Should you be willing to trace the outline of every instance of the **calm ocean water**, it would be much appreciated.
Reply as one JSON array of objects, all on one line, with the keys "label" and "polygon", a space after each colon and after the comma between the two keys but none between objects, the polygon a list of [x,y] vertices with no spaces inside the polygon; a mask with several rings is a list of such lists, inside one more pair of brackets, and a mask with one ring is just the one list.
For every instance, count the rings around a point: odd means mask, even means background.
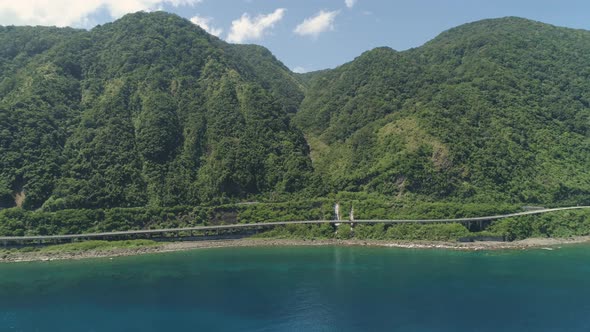
[{"label": "calm ocean water", "polygon": [[354,247],[240,248],[213,249],[145,256],[64,262],[0,264],[0,331],[399,331],[583,331],[590,332],[590,246],[573,246],[551,251],[543,250],[491,252],[466,252]]}]

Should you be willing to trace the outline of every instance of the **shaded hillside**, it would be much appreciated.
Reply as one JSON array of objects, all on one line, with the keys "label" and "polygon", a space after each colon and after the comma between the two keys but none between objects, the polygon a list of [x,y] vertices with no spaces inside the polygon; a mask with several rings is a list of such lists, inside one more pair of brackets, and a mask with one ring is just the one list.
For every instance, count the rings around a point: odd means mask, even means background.
[{"label": "shaded hillside", "polygon": [[270,51],[263,47],[256,45],[226,44],[228,53],[233,57],[234,63],[242,68],[247,67],[251,68],[246,70],[257,74],[251,78],[257,80],[264,88],[269,90],[274,97],[278,99],[285,108],[287,112],[292,114],[296,113],[304,97],[304,84],[298,80],[288,68],[275,58]]},{"label": "shaded hillside", "polygon": [[291,126],[288,112],[294,112],[303,96],[298,83],[288,79],[290,72],[265,50],[248,51],[244,47],[227,44],[184,19],[162,12],[130,14],[115,22],[86,31],[48,28],[10,27],[0,29],[0,40],[23,39],[25,43],[2,43],[0,49],[2,76],[0,89],[0,204],[8,206],[21,203],[28,208],[42,207],[49,209],[89,207],[195,204],[263,193],[285,193],[302,189],[311,170],[306,144],[301,133]]},{"label": "shaded hillside", "polygon": [[403,52],[380,48],[365,53],[352,62],[313,78],[296,120],[310,143],[315,166],[332,190],[373,191],[389,195],[418,194],[437,199],[455,197],[462,200],[489,201],[564,202],[588,202],[590,195],[590,174],[587,169],[590,162],[590,32],[561,28],[517,18],[507,18],[475,22],[445,32],[422,47]]}]

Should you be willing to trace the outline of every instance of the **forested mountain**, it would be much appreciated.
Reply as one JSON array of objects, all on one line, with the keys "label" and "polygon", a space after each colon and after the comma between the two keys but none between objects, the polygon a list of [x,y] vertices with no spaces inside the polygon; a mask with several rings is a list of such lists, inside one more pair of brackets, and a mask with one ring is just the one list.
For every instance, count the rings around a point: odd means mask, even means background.
[{"label": "forested mountain", "polygon": [[588,203],[590,199],[590,41],[590,32],[561,28],[517,18],[506,18],[480,21],[449,30],[421,47],[403,52],[380,48],[366,52],[352,62],[313,78],[295,122],[306,132],[316,170],[328,181],[332,190],[373,191],[393,196],[416,192],[435,199],[454,198],[461,200],[488,201]]},{"label": "forested mountain", "polygon": [[115,22],[87,30],[34,27],[0,27],[0,207],[22,206],[28,209],[46,209],[188,205],[244,199],[258,194],[268,198],[289,194],[324,195],[341,191],[372,192],[393,198],[402,197],[479,202],[584,203],[590,197],[590,33],[514,18],[479,21],[450,30],[418,48],[402,52],[378,47],[335,69],[300,75],[292,73],[265,48],[254,45],[234,45],[223,42],[187,20],[164,12],[130,14]]},{"label": "forested mountain", "polygon": [[2,206],[21,205],[27,208],[59,209],[64,208],[194,204],[232,197],[241,198],[252,194],[294,192],[302,189],[311,171],[308,148],[301,133],[291,125],[289,115],[295,112],[303,96],[300,84],[285,67],[267,51],[257,46],[229,45],[182,18],[161,12],[130,14],[113,23],[97,27],[89,31],[51,28],[5,27],[0,30],[0,65],[2,69],[0,91],[0,193]]}]

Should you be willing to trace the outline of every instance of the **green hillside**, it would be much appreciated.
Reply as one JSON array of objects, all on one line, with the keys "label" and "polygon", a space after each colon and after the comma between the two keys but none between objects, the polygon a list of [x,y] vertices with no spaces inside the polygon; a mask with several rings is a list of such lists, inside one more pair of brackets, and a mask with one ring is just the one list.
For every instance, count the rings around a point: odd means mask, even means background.
[{"label": "green hillside", "polygon": [[471,23],[445,32],[422,47],[402,52],[381,48],[368,51],[353,61],[311,79],[306,97],[295,120],[306,134],[316,170],[326,181],[331,191],[369,191],[397,197],[402,196],[480,202],[490,201],[573,204],[590,202],[590,38],[590,32],[561,28],[517,18],[504,18]]},{"label": "green hillside", "polygon": [[113,23],[97,27],[90,31],[48,28],[8,27],[0,29],[0,161],[0,206],[8,207],[16,205],[31,209],[42,207],[46,209],[180,205],[222,201],[261,193],[278,194],[302,190],[311,172],[308,148],[301,133],[290,124],[290,114],[295,112],[304,95],[300,84],[285,67],[267,51],[257,46],[230,45],[210,35],[187,20],[162,12],[130,14]]},{"label": "green hillside", "polygon": [[130,14],[115,22],[85,30],[33,27],[0,27],[0,209],[18,206],[30,210],[52,211],[70,209],[190,206],[252,200],[317,199],[337,194],[393,201],[444,201],[456,203],[517,203],[558,205],[590,203],[590,36],[590,32],[556,27],[519,18],[494,19],[467,24],[445,32],[419,48],[399,52],[386,48],[376,48],[337,68],[305,74],[294,74],[264,48],[256,45],[232,45],[222,41],[179,16],[158,12]]}]

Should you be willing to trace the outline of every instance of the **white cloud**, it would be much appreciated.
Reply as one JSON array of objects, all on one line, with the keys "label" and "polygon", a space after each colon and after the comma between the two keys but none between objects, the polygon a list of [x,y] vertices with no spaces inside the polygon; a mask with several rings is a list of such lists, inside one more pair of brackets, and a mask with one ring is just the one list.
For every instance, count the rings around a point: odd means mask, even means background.
[{"label": "white cloud", "polygon": [[313,17],[307,18],[300,24],[295,28],[294,32],[299,35],[304,36],[310,36],[316,38],[323,32],[330,30],[334,30],[334,21],[339,12],[340,11],[322,11],[317,14]]},{"label": "white cloud", "polygon": [[222,34],[223,30],[222,28],[216,28],[209,24],[212,20],[213,22],[213,18],[209,17],[202,17],[197,15],[191,18],[190,21],[195,24],[198,25],[206,31],[211,34],[218,37]]},{"label": "white cloud", "polygon": [[345,3],[346,7],[350,9],[351,8],[354,6],[357,0],[345,0]]},{"label": "white cloud", "polygon": [[264,35],[265,31],[273,27],[276,23],[282,19],[286,10],[283,8],[279,8],[272,13],[265,15],[261,14],[253,18],[250,17],[248,13],[244,13],[239,19],[232,21],[232,26],[227,38],[227,42],[241,43],[245,41],[261,39]]},{"label": "white cloud", "polygon": [[195,5],[203,0],[0,0],[0,25],[52,25],[61,26],[84,25],[91,21],[90,16],[100,10],[104,10],[113,18],[118,18],[128,13],[140,11],[150,11],[160,8],[165,4],[174,6]]},{"label": "white cloud", "polygon": [[305,73],[309,71],[305,68],[300,66],[296,66],[292,71],[296,73]]}]

